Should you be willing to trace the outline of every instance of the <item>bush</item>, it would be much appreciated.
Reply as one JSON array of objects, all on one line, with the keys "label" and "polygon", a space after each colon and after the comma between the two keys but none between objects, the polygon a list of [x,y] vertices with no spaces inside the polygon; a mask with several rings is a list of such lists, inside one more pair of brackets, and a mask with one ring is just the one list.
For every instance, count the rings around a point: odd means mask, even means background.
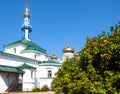
[{"label": "bush", "polygon": [[32,92],[40,92],[40,89],[38,88],[34,88],[33,87]]},{"label": "bush", "polygon": [[67,59],[64,63],[63,61],[62,67],[57,71],[56,76],[53,81],[54,82],[52,86],[55,88],[57,94],[61,91],[65,94],[120,94],[120,22],[119,24],[113,27],[111,27],[111,32],[107,34],[104,32],[97,37],[91,38],[87,37],[87,40],[85,45],[83,49],[79,51],[79,56],[75,56],[75,57],[71,59]]},{"label": "bush", "polygon": [[49,89],[47,85],[45,85],[39,90],[44,91],[49,91]]}]

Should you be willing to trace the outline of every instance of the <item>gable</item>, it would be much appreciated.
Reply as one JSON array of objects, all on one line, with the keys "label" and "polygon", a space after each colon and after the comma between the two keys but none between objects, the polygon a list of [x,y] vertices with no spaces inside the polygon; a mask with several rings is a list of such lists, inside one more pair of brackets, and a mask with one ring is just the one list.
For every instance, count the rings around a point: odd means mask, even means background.
[{"label": "gable", "polygon": [[22,51],[31,50],[39,52],[46,54],[46,50],[41,47],[33,42],[25,39],[22,40],[20,40],[10,44],[5,45],[4,47],[6,48],[7,47],[14,46],[19,44],[20,45],[25,45],[27,47]]}]

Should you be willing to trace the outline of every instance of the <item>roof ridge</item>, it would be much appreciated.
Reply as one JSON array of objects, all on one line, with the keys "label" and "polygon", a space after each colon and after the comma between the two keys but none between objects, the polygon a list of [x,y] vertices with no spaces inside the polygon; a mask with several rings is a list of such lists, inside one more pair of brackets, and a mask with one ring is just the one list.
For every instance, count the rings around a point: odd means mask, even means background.
[{"label": "roof ridge", "polygon": [[25,63],[17,67],[20,68],[36,68],[28,64]]},{"label": "roof ridge", "polygon": [[4,47],[11,45],[13,45],[19,43],[26,45],[28,47],[34,47],[38,49],[40,50],[38,51],[42,50],[42,52],[46,53],[46,50],[40,46],[33,42],[26,39],[23,39],[18,41],[5,45]]},{"label": "roof ridge", "polygon": [[7,44],[2,47],[4,47],[17,43],[21,42],[23,40],[18,40],[18,41]]}]

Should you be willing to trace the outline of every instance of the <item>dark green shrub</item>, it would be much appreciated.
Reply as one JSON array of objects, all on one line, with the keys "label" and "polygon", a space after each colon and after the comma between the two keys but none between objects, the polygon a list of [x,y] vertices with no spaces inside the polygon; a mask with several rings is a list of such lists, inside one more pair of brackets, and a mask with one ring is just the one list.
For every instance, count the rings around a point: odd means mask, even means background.
[{"label": "dark green shrub", "polygon": [[49,89],[47,85],[45,85],[39,90],[44,91],[49,91]]},{"label": "dark green shrub", "polygon": [[40,92],[40,89],[38,88],[34,88],[33,87],[32,92]]}]

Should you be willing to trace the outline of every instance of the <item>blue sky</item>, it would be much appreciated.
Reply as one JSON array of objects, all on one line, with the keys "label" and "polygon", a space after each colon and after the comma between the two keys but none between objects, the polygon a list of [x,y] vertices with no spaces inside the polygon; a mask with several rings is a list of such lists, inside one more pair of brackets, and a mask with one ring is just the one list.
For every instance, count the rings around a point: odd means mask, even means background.
[{"label": "blue sky", "polygon": [[[102,32],[103,31],[109,32],[110,30],[110,26],[113,26],[117,24],[120,20],[120,0],[29,0],[29,5],[31,17],[31,23],[32,27],[31,40],[47,50],[48,54],[51,55],[56,54],[59,58],[62,56],[62,52],[63,48],[65,48],[68,42],[71,46],[71,47],[75,49],[75,52],[78,51],[83,48],[86,41],[86,37],[88,36],[92,37],[96,36]],[[20,40],[22,37],[21,25],[23,24],[23,14],[25,10],[25,0],[0,0],[0,50],[3,51],[3,45],[4,45]]]}]

